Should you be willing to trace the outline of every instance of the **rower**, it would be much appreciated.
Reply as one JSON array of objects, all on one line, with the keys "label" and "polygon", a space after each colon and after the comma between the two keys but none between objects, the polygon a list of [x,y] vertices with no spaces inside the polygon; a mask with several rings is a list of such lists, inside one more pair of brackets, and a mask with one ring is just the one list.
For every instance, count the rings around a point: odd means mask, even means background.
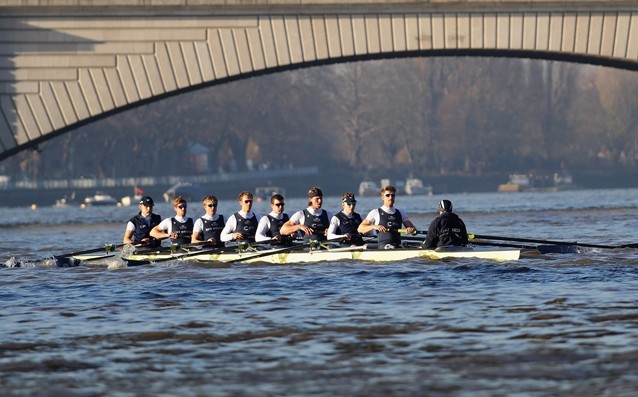
[{"label": "rower", "polygon": [[464,223],[453,211],[452,201],[444,199],[439,202],[438,207],[438,212],[439,216],[432,221],[427,232],[425,241],[423,243],[423,248],[429,249],[456,246],[462,247],[468,245],[468,234]]},{"label": "rower", "polygon": [[371,210],[366,217],[358,227],[358,232],[364,234],[368,233],[373,230],[377,232],[378,238],[378,247],[388,249],[401,247],[401,238],[399,230],[403,224],[406,227],[409,234],[415,233],[416,229],[406,213],[394,207],[396,195],[396,188],[389,185],[382,188],[380,192],[383,205],[379,208]]},{"label": "rower", "polygon": [[226,224],[220,235],[221,241],[226,242],[233,241],[254,242],[258,221],[254,212],[252,212],[253,196],[250,192],[244,191],[238,195],[238,202],[241,209],[230,216],[229,216]]},{"label": "rower", "polygon": [[322,208],[323,198],[322,190],[318,187],[311,187],[308,192],[308,208],[298,211],[280,228],[280,233],[284,235],[288,235],[298,232],[304,233],[304,243],[307,244],[312,240],[325,241],[331,217],[330,213]]},{"label": "rower", "polygon": [[194,223],[193,232],[191,239],[191,244],[206,242],[208,245],[219,248],[224,247],[224,243],[221,240],[220,236],[225,224],[225,220],[224,216],[217,213],[218,203],[217,197],[213,195],[205,196],[202,203],[205,213],[202,217],[198,218]]},{"label": "rower", "polygon": [[342,195],[341,200],[342,210],[332,217],[328,231],[328,240],[344,239],[341,243],[342,246],[361,246],[365,244],[361,235],[357,230],[358,226],[363,222],[360,214],[354,211],[357,203],[354,193],[348,192]]},{"label": "rower", "polygon": [[255,239],[256,242],[270,242],[270,246],[277,247],[291,246],[293,242],[294,233],[286,235],[282,235],[280,230],[284,223],[290,219],[288,214],[284,212],[284,205],[285,207],[284,197],[280,194],[274,194],[271,198],[270,202],[271,208],[271,212],[260,219],[256,230]]},{"label": "rower", "polygon": [[151,229],[161,223],[161,216],[152,212],[154,205],[153,199],[149,196],[143,196],[139,203],[139,213],[130,219],[127,223],[123,239],[123,244],[133,244],[139,246],[143,246],[156,247],[160,245],[160,241],[150,236]]},{"label": "rower", "polygon": [[172,243],[183,244],[185,245],[190,243],[193,229],[193,219],[186,216],[187,210],[187,201],[180,196],[175,198],[173,201],[174,210],[176,215],[173,217],[164,219],[161,223],[152,229],[150,235],[155,238],[161,240],[169,238]]}]

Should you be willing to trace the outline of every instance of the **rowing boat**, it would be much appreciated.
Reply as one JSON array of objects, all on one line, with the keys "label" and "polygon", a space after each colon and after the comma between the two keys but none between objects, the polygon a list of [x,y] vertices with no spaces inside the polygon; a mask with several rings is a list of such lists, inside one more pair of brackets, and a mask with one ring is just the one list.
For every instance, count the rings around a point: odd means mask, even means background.
[{"label": "rowing boat", "polygon": [[518,260],[520,256],[520,249],[484,247],[452,247],[455,249],[441,250],[419,249],[370,249],[364,247],[348,247],[298,251],[282,249],[276,249],[256,251],[227,251],[199,254],[194,252],[187,255],[166,253],[134,254],[121,258],[130,265],[151,263],[156,261],[177,260],[204,262],[231,262],[284,264],[326,262],[350,260],[372,262],[394,262],[422,258],[434,260],[449,258],[476,258],[500,261]]},{"label": "rowing boat", "polygon": [[371,249],[366,246],[356,247],[328,248],[307,250],[297,247],[293,249],[287,248],[279,248],[264,250],[245,250],[241,251],[231,248],[222,250],[214,249],[205,249],[186,252],[160,250],[136,252],[80,253],[66,257],[62,259],[54,257],[54,264],[59,267],[90,266],[117,268],[124,266],[135,266],[167,261],[185,261],[215,263],[248,263],[281,264],[310,263],[344,261],[379,262],[398,262],[415,259],[438,260],[450,258],[474,258],[498,261],[511,261],[520,259],[521,250],[513,248],[489,247],[450,247],[449,249],[437,250],[410,248],[400,249]]},{"label": "rowing boat", "polygon": [[190,256],[188,260],[211,262],[215,261],[224,262],[240,260],[245,263],[265,262],[275,264],[284,264],[352,260],[372,262],[394,262],[422,258],[438,260],[448,258],[477,258],[501,261],[516,260],[520,258],[520,249],[504,249],[470,248],[465,250],[443,251],[420,249],[396,249],[392,250],[376,249],[360,249],[343,249],[317,250],[302,252],[295,251],[266,255],[262,252],[256,253],[225,253]]}]

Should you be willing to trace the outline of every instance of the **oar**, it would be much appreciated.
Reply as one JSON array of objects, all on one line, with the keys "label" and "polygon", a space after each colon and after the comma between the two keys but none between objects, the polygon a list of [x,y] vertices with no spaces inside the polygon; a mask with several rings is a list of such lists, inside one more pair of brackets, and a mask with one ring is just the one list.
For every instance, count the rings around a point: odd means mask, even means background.
[{"label": "oar", "polygon": [[617,246],[604,245],[573,242],[558,241],[552,240],[535,239],[523,238],[512,237],[494,236],[488,235],[468,234],[469,240],[476,239],[488,240],[507,241],[525,242],[534,243],[554,245],[565,245],[586,247],[595,248],[611,249],[618,248]]},{"label": "oar", "polygon": [[319,241],[312,240],[307,243],[298,245],[294,245],[287,247],[276,249],[263,251],[259,253],[252,255],[248,255],[244,257],[235,259],[233,260],[225,261],[225,263],[236,263],[258,258],[282,253],[304,248],[310,247],[315,248],[319,248],[321,244],[325,243],[338,242],[343,241],[343,238],[336,238],[332,239]]},{"label": "oar", "polygon": [[106,244],[102,246],[97,248],[80,251],[72,252],[70,253],[57,255],[57,256],[64,257],[69,257],[103,251],[109,253],[107,252],[112,252],[116,249],[121,247],[125,244]]},{"label": "oar", "polygon": [[106,255],[112,253],[118,248],[124,247],[124,244],[106,244],[100,247],[86,250],[73,252],[65,254],[55,255],[53,257],[57,267],[69,267],[75,265],[75,261],[72,257],[82,255],[104,251]]},{"label": "oar", "polygon": [[[153,263],[166,262],[164,261],[176,260],[193,256],[208,254],[212,254],[225,251],[231,247],[213,247],[204,249],[177,254],[168,252],[166,256],[161,257],[157,258],[152,258],[148,257],[144,259],[130,259],[126,257],[122,257],[122,260],[126,262],[128,266],[135,266]],[[162,254],[160,250],[157,254]],[[143,252],[141,255],[145,255]]]},{"label": "oar", "polygon": [[630,244],[626,244],[617,246],[614,248],[638,248],[638,243],[634,243]]},{"label": "oar", "polygon": [[[486,241],[472,241],[473,246],[474,245],[487,246],[504,247],[524,249],[530,249],[539,250],[539,246],[531,245],[518,244],[504,243],[498,243]],[[406,236],[401,239],[408,241],[418,241],[423,242],[423,238],[414,236]]]},{"label": "oar", "polygon": [[200,248],[200,249],[178,254],[173,252],[179,249],[174,245],[170,246],[171,251],[168,255],[160,258],[136,260],[133,259],[121,258],[126,261],[129,266],[136,266],[151,263],[156,263],[173,260],[177,260],[194,256],[220,253],[238,248],[243,250],[248,249],[256,245],[265,244],[269,243],[273,240],[268,240],[257,243],[246,243],[242,244],[241,242],[235,246],[218,247],[202,248],[202,244],[194,243],[181,248]]}]

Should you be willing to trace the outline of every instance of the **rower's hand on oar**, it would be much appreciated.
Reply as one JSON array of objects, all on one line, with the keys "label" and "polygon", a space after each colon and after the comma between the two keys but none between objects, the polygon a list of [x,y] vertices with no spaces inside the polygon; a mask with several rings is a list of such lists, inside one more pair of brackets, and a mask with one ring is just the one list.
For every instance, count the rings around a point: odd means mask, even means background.
[{"label": "rower's hand on oar", "polygon": [[266,244],[271,243],[279,244],[292,242],[293,238],[291,235],[284,235],[278,234],[273,237],[272,237],[270,241],[266,240],[261,242]]},{"label": "rower's hand on oar", "polygon": [[145,238],[143,238],[140,242],[140,243],[135,246],[141,247],[149,245],[155,239],[152,239],[149,237]]},{"label": "rower's hand on oar", "polygon": [[232,239],[237,240],[243,240],[244,238],[243,234],[239,232],[237,232],[232,234]]},{"label": "rower's hand on oar", "polygon": [[373,225],[373,230],[377,231],[378,232],[386,232],[387,230],[385,226],[381,225]]},{"label": "rower's hand on oar", "polygon": [[418,230],[414,227],[411,226],[404,229],[398,229],[399,234],[400,233],[413,235],[422,234],[427,234],[427,231],[423,230]]},{"label": "rower's hand on oar", "polygon": [[307,226],[303,225],[299,225],[299,229],[297,230],[301,230],[305,235],[311,235],[314,233],[313,229]]}]

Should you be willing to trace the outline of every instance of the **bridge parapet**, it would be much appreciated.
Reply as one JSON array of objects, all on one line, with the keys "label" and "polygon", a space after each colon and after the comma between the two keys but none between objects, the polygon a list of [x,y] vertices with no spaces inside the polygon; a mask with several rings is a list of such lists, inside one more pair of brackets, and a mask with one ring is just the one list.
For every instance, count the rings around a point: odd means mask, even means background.
[{"label": "bridge parapet", "polygon": [[100,1],[64,0],[4,0],[0,20],[0,138],[0,160],[23,149],[94,120],[151,101],[188,90],[266,72],[329,63],[410,55],[497,55],[571,60],[638,70],[638,1],[561,0],[451,1],[356,0],[345,2],[318,0],[104,0]]}]

